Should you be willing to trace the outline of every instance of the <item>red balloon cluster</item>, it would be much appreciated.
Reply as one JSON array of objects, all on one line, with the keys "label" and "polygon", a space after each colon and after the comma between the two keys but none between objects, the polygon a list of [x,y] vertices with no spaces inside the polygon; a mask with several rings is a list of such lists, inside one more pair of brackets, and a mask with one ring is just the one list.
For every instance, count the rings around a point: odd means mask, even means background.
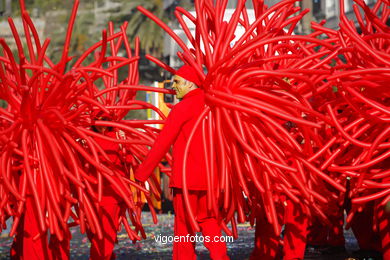
[{"label": "red balloon cluster", "polygon": [[[166,25],[151,13],[142,7],[137,8],[162,27],[178,44],[182,49],[178,54],[182,61],[196,68],[204,83],[207,104],[195,127],[203,130],[208,177],[208,207],[223,219],[224,230],[230,233],[225,224],[232,223],[233,234],[237,235],[235,213],[239,222],[246,221],[251,208],[261,205],[265,210],[268,220],[273,224],[276,234],[280,231],[277,215],[277,206],[283,197],[302,205],[306,214],[314,213],[326,218],[328,205],[346,191],[345,176],[353,177],[353,197],[380,189],[383,196],[389,194],[388,184],[380,181],[389,174],[387,165],[381,164],[389,155],[389,77],[389,27],[385,24],[389,14],[389,1],[379,1],[372,11],[361,1],[355,1],[364,9],[366,22],[361,19],[358,7],[354,7],[363,31],[359,34],[343,13],[339,31],[324,28],[324,22],[313,25],[314,32],[308,35],[293,35],[296,25],[308,11],[295,6],[295,0],[285,0],[269,8],[261,1],[253,1],[255,21],[250,22],[244,0],[239,0],[230,19],[224,19],[227,1],[197,0],[195,4],[196,16],[179,7],[175,10],[175,15],[189,42],[189,47]],[[194,229],[199,229],[186,198],[188,212]],[[149,55],[150,59],[169,71],[174,70]],[[195,34],[191,32],[183,17],[195,25]],[[239,27],[245,29],[241,36],[236,35]],[[378,166],[371,173],[366,170],[374,165]],[[382,18],[377,15],[382,4]],[[185,196],[189,192],[184,188]],[[377,95],[380,88],[383,92]],[[216,174],[218,182],[214,182]]]},{"label": "red balloon cluster", "polygon": [[[350,178],[350,190],[347,194],[355,205],[350,216],[367,201],[379,199],[385,204],[390,198],[389,180],[390,132],[389,120],[390,33],[387,24],[390,11],[388,0],[379,0],[371,10],[363,1],[357,0],[354,9],[361,32],[345,17],[342,0],[340,30],[332,30],[324,27],[324,23],[313,23],[313,33],[306,35],[294,35],[294,30],[307,11],[293,5],[298,0],[285,0],[269,8],[261,1],[253,1],[255,21],[250,21],[244,0],[239,0],[236,8],[230,19],[224,18],[228,0],[196,0],[195,5],[196,17],[179,6],[174,13],[190,43],[190,48],[165,24],[144,8],[139,7],[140,11],[155,21],[172,36],[183,50],[177,54],[184,62],[196,68],[204,83],[207,104],[191,135],[190,140],[197,129],[202,128],[208,180],[208,207],[223,219],[223,227],[227,233],[237,235],[237,221],[253,220],[253,208],[263,207],[276,232],[279,233],[278,211],[285,198],[302,206],[306,215],[316,214],[325,219],[332,205],[346,190],[346,178]],[[150,203],[148,191],[141,185],[105,166],[101,159],[108,156],[93,139],[98,137],[122,144],[126,153],[132,156],[132,168],[142,161],[158,132],[146,123],[163,123],[165,117],[158,109],[146,102],[135,100],[136,91],[167,91],[138,85],[138,40],[133,53],[126,36],[126,22],[116,33],[111,22],[107,32],[103,31],[102,40],[91,47],[71,66],[68,51],[78,4],[76,0],[70,20],[61,60],[56,65],[45,55],[49,40],[42,44],[21,0],[26,51],[11,19],[9,21],[18,50],[17,59],[4,40],[0,39],[4,54],[0,58],[0,98],[8,103],[7,109],[0,108],[0,221],[3,226],[9,216],[14,217],[13,234],[24,209],[26,194],[33,194],[42,233],[48,230],[60,238],[71,217],[84,233],[86,224],[101,237],[101,228],[96,213],[104,182],[108,182],[115,186],[129,208],[120,218],[132,240],[140,239],[138,233],[145,237],[140,220],[142,192]],[[153,109],[164,119],[155,121],[121,120],[130,109]],[[118,132],[118,139],[107,137],[91,131],[91,125],[113,127]],[[183,185],[190,219],[195,230],[199,229],[188,202],[186,185]],[[149,180],[151,191],[158,196],[159,185],[154,176]],[[147,57],[169,71],[175,71],[154,57]],[[121,81],[118,74],[119,68],[127,68],[127,76]],[[98,113],[104,113],[111,121],[95,120]],[[195,25],[195,34],[191,32],[183,17]],[[87,57],[93,57],[93,62],[83,66]],[[236,35],[238,27],[244,30],[243,35]],[[127,57],[118,54],[120,50],[125,50]],[[136,229],[130,228],[128,218]],[[231,222],[232,232],[226,227]]]},{"label": "red balloon cluster", "polygon": [[[65,231],[72,225],[80,225],[81,232],[85,233],[86,225],[101,238],[102,234],[102,226],[97,215],[99,202],[102,196],[103,185],[109,184],[113,185],[127,206],[120,219],[132,240],[140,239],[139,233],[146,238],[141,222],[141,213],[144,196],[151,203],[148,190],[129,176],[123,177],[117,170],[107,166],[109,160],[107,155],[94,138],[102,138],[121,144],[127,155],[132,157],[130,167],[136,167],[148,152],[148,148],[153,142],[158,130],[146,125],[152,123],[161,123],[165,121],[122,120],[129,110],[142,109],[154,109],[164,118],[163,114],[157,108],[146,102],[135,100],[136,93],[143,90],[164,92],[168,91],[145,86],[138,85],[139,42],[137,39],[132,50],[126,34],[127,23],[123,24],[118,32],[114,32],[114,25],[110,23],[108,29],[102,32],[102,39],[87,50],[74,62],[69,55],[72,31],[76,16],[79,0],[75,1],[69,23],[60,61],[56,64],[45,55],[51,39],[46,39],[42,45],[35,27],[25,8],[24,1],[20,0],[26,46],[26,50],[12,19],[8,19],[17,47],[16,58],[4,39],[0,39],[3,54],[0,58],[0,99],[5,101],[7,105],[6,109],[0,108],[0,222],[3,229],[7,217],[13,217],[13,224],[10,234],[12,236],[25,209],[26,195],[33,195],[33,206],[39,219],[40,233],[33,236],[38,237],[49,230],[61,240]],[[111,126],[118,134],[118,138],[111,138],[90,130],[92,125],[99,126]],[[159,185],[156,179],[150,179],[149,184],[153,193],[159,196]],[[104,113],[110,120],[97,120],[97,115]],[[118,73],[119,69],[127,72],[122,81]],[[87,58],[92,58],[92,62],[85,64]],[[129,226],[129,218],[134,229]],[[155,220],[155,213],[151,211]]]},{"label": "red balloon cluster", "polygon": [[322,136],[323,144],[320,150],[311,158],[319,163],[320,170],[326,170],[340,181],[350,178],[350,192],[346,195],[352,199],[352,210],[348,220],[352,218],[355,211],[361,208],[366,202],[376,200],[384,205],[390,198],[390,170],[390,86],[390,28],[387,24],[390,12],[390,3],[386,1],[377,1],[371,10],[362,0],[356,0],[353,8],[359,30],[355,27],[354,21],[348,19],[344,13],[344,3],[340,1],[340,29],[336,31],[329,29],[317,24],[313,24],[313,28],[319,33],[326,33],[326,41],[330,41],[339,48],[337,55],[342,58],[335,65],[331,76],[327,78],[327,83],[323,89],[333,90],[332,97],[327,99],[323,104],[317,107],[318,111],[329,117],[332,121],[331,126]]}]

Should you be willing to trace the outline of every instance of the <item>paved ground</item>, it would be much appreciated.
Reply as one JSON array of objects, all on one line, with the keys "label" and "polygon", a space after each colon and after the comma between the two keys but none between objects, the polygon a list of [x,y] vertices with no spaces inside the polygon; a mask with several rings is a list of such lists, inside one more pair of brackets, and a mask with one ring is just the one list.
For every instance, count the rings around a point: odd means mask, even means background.
[{"label": "paved ground", "polygon": [[[123,229],[118,236],[118,243],[115,248],[117,259],[127,259],[142,260],[146,259],[150,260],[155,259],[170,259],[172,250],[172,244],[167,244],[157,243],[153,236],[165,235],[169,236],[173,235],[173,215],[169,214],[163,214],[159,215],[159,225],[154,225],[149,214],[145,212],[144,226],[148,239],[133,244],[127,237],[126,233]],[[232,260],[248,259],[253,246],[254,230],[247,224],[238,226],[239,238],[231,243],[227,243],[229,255]],[[350,231],[345,231],[346,243],[346,252],[327,254],[322,254],[319,250],[309,246],[306,251],[305,258],[309,260],[315,259],[322,260],[343,260],[352,254],[352,252],[359,249],[355,239]],[[71,242],[71,259],[84,260],[88,259],[89,251],[89,240],[75,228],[71,230],[73,238]],[[8,237],[8,232],[4,231],[0,236],[0,259],[7,259],[12,239]],[[196,248],[199,256],[197,260],[209,259],[207,249],[199,243]],[[359,257],[360,260],[376,260],[380,258],[366,257]]]}]

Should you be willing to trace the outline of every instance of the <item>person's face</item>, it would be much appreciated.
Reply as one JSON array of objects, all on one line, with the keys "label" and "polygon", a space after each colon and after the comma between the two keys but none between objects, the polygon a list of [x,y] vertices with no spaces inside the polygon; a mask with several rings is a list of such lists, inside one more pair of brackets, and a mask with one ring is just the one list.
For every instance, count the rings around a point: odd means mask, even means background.
[{"label": "person's face", "polygon": [[96,128],[98,132],[103,133],[106,131],[107,127],[106,126],[102,126],[98,125],[94,127]]},{"label": "person's face", "polygon": [[[96,130],[99,132],[104,134],[105,130],[106,132],[107,126],[95,125]],[[97,120],[105,121],[109,120],[107,118],[103,117],[98,117]]]},{"label": "person's face", "polygon": [[172,81],[172,89],[176,92],[176,96],[178,99],[182,99],[187,93],[191,91],[193,87],[193,83],[192,83],[177,75],[174,75]]}]

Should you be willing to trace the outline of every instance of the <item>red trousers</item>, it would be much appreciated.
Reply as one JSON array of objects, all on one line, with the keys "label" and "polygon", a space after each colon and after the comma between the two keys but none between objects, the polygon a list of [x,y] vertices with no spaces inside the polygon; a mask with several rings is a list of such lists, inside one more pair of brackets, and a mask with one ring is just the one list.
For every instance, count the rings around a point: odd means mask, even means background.
[{"label": "red trousers", "polygon": [[256,219],[255,238],[254,245],[254,249],[251,255],[250,260],[255,260],[259,259],[266,260],[274,260],[280,257],[276,256],[278,255],[280,243],[280,237],[275,234],[273,227],[268,221],[264,211],[261,211],[257,214]]},{"label": "red trousers", "polygon": [[362,212],[356,212],[351,222],[351,227],[354,234],[358,242],[360,249],[365,250],[370,250],[381,251],[381,245],[379,233],[375,232],[374,213],[374,202],[368,202],[364,207]]},{"label": "red trousers", "polygon": [[375,208],[375,211],[378,228],[379,233],[381,241],[383,260],[390,260],[390,212],[385,211],[385,206],[380,206],[378,202]]},{"label": "red trousers", "polygon": [[13,241],[10,254],[11,259],[20,259],[37,260],[48,259],[52,260],[61,259],[69,259],[70,243],[71,236],[69,231],[65,232],[62,242],[54,235],[50,235],[50,243],[48,243],[48,238],[47,234],[42,234],[38,239],[34,240],[32,239],[40,232],[37,213],[35,208],[33,205],[33,196],[26,196],[25,211],[24,215],[22,216],[18,225],[16,234]]},{"label": "red trousers", "polygon": [[90,254],[90,260],[106,260],[115,259],[115,255],[113,252],[114,247],[117,240],[117,232],[119,225],[119,220],[121,208],[120,201],[109,196],[102,196],[102,200],[99,204],[100,208],[98,215],[102,224],[101,229],[102,229],[103,237],[104,238],[100,239],[94,234],[89,230],[87,230],[87,234],[89,239],[91,243]]},{"label": "red trousers", "polygon": [[[221,228],[216,218],[212,214],[208,212],[207,207],[206,191],[189,191],[189,198],[191,207],[195,215],[202,232],[205,246],[210,251],[210,258],[214,260],[221,259],[229,259],[225,242],[216,242],[212,241],[214,237],[221,237]],[[181,189],[176,189],[175,187],[174,192],[173,202],[175,214],[174,233],[175,237],[182,236],[184,237],[188,235],[195,235],[190,226],[184,202],[184,197]],[[195,246],[195,242],[186,241],[182,240],[183,241],[173,243],[173,260],[196,260]],[[206,241],[206,237],[210,238],[209,242]]]},{"label": "red trousers", "polygon": [[319,219],[316,217],[311,218],[311,223],[308,229],[307,243],[311,245],[322,246],[330,246],[337,247],[345,245],[345,240],[343,232],[344,218],[344,208],[340,206],[338,210],[332,215],[328,215],[329,220],[332,224],[332,227],[325,224]]},{"label": "red trousers", "polygon": [[371,202],[366,204],[362,212],[357,212],[351,222],[351,227],[358,242],[360,249],[367,250],[374,250],[382,252],[383,258],[385,260],[390,260],[390,213],[385,211],[385,207],[378,203]]},{"label": "red trousers", "polygon": [[300,206],[294,204],[288,200],[286,209],[285,214],[285,223],[284,246],[283,250],[284,254],[284,260],[303,259],[305,251],[306,246],[306,242],[308,222],[308,218],[303,212]]},{"label": "red trousers", "polygon": [[[300,207],[287,200],[287,205],[284,211],[284,216],[285,230],[283,244],[284,244],[283,249],[284,260],[303,259],[306,246],[306,242],[308,219],[303,213]],[[267,221],[265,212],[260,212],[256,220],[255,242],[255,246],[250,259],[253,260],[257,259],[272,260],[277,259],[280,245],[280,240],[279,235],[274,233],[273,226]]]}]

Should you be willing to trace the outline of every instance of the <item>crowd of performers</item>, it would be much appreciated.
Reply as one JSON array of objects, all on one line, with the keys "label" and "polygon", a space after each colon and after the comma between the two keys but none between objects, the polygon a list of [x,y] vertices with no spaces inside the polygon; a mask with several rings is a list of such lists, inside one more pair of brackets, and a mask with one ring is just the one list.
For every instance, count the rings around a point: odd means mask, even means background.
[{"label": "crowd of performers", "polygon": [[[254,21],[250,21],[244,0],[238,0],[235,11],[229,19],[224,16],[228,0],[194,0],[196,16],[181,7],[176,8],[175,15],[190,44],[186,43],[158,18],[141,6],[137,9],[161,26],[183,50],[176,55],[186,64],[177,71],[150,55],[145,57],[173,74],[173,91],[140,85],[138,72],[139,42],[130,43],[126,34],[127,22],[116,29],[112,22],[102,33],[102,39],[87,50],[76,60],[68,54],[79,1],[75,0],[59,61],[53,61],[45,54],[51,39],[41,41],[22,0],[20,2],[24,38],[20,37],[12,18],[7,19],[18,50],[13,53],[4,39],[0,39],[0,98],[8,105],[0,110],[0,230],[6,228],[6,220],[13,219],[10,235],[14,237],[11,253],[11,259],[69,259],[70,227],[77,226],[91,241],[91,259],[112,259],[117,230],[122,225],[133,242],[146,237],[140,217],[146,201],[156,224],[157,218],[150,196],[160,199],[161,193],[160,183],[153,171],[157,166],[171,177],[175,215],[174,235],[193,234],[201,230],[204,235],[220,236],[221,232],[237,237],[237,223],[249,222],[256,227],[255,246],[250,259],[303,259],[306,244],[344,246],[343,229],[345,211],[347,227],[352,228],[361,249],[380,251],[384,260],[390,260],[390,87],[390,29],[388,25],[390,6],[389,0],[378,0],[371,9],[361,0],[356,0],[353,7],[356,23],[344,14],[344,1],[340,0],[340,25],[338,30],[326,28],[325,21],[312,24],[312,32],[307,35],[295,35],[294,30],[308,10],[300,10],[295,0],[284,0],[269,8],[261,0],[253,0]],[[174,93],[181,100],[166,117],[157,107],[135,98],[139,91]],[[194,243],[173,244],[173,259],[196,259]],[[160,115],[160,120],[124,119],[128,111],[150,108]],[[211,259],[228,259],[225,243],[206,243]],[[162,131],[150,124],[165,124]],[[238,27],[245,29],[243,35],[236,35]],[[171,167],[167,168],[160,163],[164,158]],[[194,23],[195,31],[191,32],[187,23]],[[284,231],[283,240],[280,235],[283,225]]]}]

